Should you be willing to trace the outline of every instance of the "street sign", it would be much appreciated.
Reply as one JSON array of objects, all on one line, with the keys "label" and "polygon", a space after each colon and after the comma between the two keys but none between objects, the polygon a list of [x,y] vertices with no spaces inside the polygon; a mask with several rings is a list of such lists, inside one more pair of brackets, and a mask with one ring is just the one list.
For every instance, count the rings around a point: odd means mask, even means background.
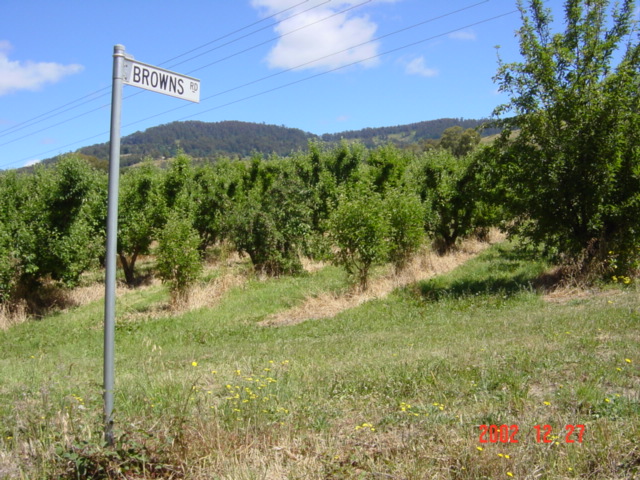
[{"label": "street sign", "polygon": [[115,365],[114,359],[115,347],[116,268],[118,217],[118,197],[120,166],[120,138],[122,95],[123,83],[198,103],[200,99],[200,81],[194,78],[172,72],[139,62],[126,55],[124,46],[115,44],[113,58],[113,78],[111,112],[111,122],[107,210],[105,274],[104,341],[103,395],[104,399],[105,442],[112,447],[115,441],[113,430],[113,424]]},{"label": "street sign", "polygon": [[197,103],[200,101],[200,80],[153,66],[125,57],[124,62],[123,80],[124,84],[130,85]]}]

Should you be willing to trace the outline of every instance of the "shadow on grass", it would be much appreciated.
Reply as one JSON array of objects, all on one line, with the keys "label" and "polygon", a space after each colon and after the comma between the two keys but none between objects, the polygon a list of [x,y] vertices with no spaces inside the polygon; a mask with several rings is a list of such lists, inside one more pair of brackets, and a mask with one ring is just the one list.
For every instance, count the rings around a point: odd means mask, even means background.
[{"label": "shadow on grass", "polygon": [[413,287],[412,291],[425,301],[438,301],[444,299],[457,299],[472,296],[487,295],[511,296],[524,292],[540,291],[543,286],[540,281],[547,265],[540,257],[528,252],[518,250],[508,244],[501,244],[493,247],[476,258],[463,265],[449,274],[418,283]]}]

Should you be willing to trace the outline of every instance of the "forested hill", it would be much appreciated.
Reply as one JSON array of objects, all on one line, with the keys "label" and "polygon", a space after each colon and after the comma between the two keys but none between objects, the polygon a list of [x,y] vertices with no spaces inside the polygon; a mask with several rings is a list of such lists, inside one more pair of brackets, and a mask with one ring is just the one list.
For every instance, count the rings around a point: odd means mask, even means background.
[{"label": "forested hill", "polygon": [[[155,159],[172,157],[180,149],[190,156],[198,158],[219,156],[246,157],[255,152],[270,154],[287,155],[296,150],[306,149],[308,141],[316,136],[298,129],[272,125],[234,121],[227,121],[211,123],[196,121],[188,121],[165,124],[126,136],[121,139],[121,163],[126,166],[139,162],[147,156]],[[109,153],[108,142],[78,149],[80,153],[93,156],[104,160],[108,159]]]},{"label": "forested hill", "polygon": [[[472,128],[477,128],[489,122],[489,120],[480,120],[457,118],[443,118],[439,119],[389,127],[367,128],[361,130],[347,131],[334,134],[325,134],[321,136],[323,140],[329,142],[339,141],[340,139],[353,140],[358,140],[368,146],[373,146],[391,142],[398,144],[407,144],[416,143],[425,140],[432,140],[439,139],[447,128],[459,126],[465,129]],[[498,129],[486,129],[480,132],[482,136],[498,133]]]},{"label": "forested hill", "polygon": [[[197,121],[175,122],[155,127],[123,137],[121,141],[121,162],[123,166],[135,164],[147,157],[156,159],[173,157],[179,149],[196,158],[213,158],[221,156],[239,157],[244,158],[256,152],[268,155],[273,153],[284,156],[298,150],[306,150],[309,140],[316,139],[328,142],[337,142],[342,139],[360,141],[370,147],[391,142],[404,146],[426,140],[440,138],[444,130],[453,126],[460,126],[466,129],[479,127],[486,121],[457,118],[445,118],[398,126],[373,128],[317,136],[299,129],[281,126],[237,121],[226,121],[210,123]],[[81,148],[77,152],[107,161],[109,155],[108,142]],[[483,135],[496,133],[492,130],[484,130]]]}]

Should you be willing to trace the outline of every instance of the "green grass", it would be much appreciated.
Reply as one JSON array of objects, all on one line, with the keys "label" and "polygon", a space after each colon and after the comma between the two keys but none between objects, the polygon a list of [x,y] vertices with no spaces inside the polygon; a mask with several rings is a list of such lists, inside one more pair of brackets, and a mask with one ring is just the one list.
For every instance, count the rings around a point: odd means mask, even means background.
[{"label": "green grass", "polygon": [[[507,244],[496,246],[447,275],[401,289],[383,299],[368,302],[329,319],[313,320],[287,327],[261,327],[257,324],[269,315],[296,305],[309,295],[344,288],[344,275],[332,266],[303,277],[251,281],[226,293],[215,308],[156,318],[143,316],[119,323],[116,332],[116,450],[101,447],[102,307],[100,302],[14,327],[0,335],[0,478],[269,478],[330,479],[353,478],[443,479],[562,478],[622,479],[640,475],[640,354],[640,305],[636,286],[610,288],[593,295],[549,303],[532,287],[546,265],[518,253]],[[119,312],[143,311],[168,298],[164,289],[157,287],[128,293],[119,299]],[[517,443],[480,443],[480,425],[518,425]],[[565,425],[586,425],[582,443],[566,443]],[[537,443],[535,425],[552,426],[553,443]]]}]

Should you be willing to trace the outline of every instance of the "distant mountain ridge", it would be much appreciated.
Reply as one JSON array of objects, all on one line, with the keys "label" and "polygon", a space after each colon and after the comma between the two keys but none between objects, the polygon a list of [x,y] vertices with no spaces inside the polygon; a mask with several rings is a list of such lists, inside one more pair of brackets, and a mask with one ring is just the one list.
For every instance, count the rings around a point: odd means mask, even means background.
[{"label": "distant mountain ridge", "polygon": [[[446,129],[456,125],[465,128],[477,128],[488,121],[457,118],[444,118],[440,119],[389,127],[368,128],[318,136],[299,129],[267,124],[236,121],[206,122],[196,121],[174,122],[150,128],[142,132],[136,132],[121,139],[121,162],[123,166],[135,164],[148,157],[157,159],[173,157],[180,150],[194,158],[214,158],[222,156],[245,158],[255,153],[285,156],[299,150],[306,150],[309,140],[321,140],[327,142],[337,142],[343,139],[351,141],[357,140],[371,147],[391,142],[401,145],[407,145],[430,139],[438,139]],[[108,160],[109,150],[108,142],[80,148],[77,152],[104,160]],[[481,134],[490,135],[496,130],[486,130]]]}]

